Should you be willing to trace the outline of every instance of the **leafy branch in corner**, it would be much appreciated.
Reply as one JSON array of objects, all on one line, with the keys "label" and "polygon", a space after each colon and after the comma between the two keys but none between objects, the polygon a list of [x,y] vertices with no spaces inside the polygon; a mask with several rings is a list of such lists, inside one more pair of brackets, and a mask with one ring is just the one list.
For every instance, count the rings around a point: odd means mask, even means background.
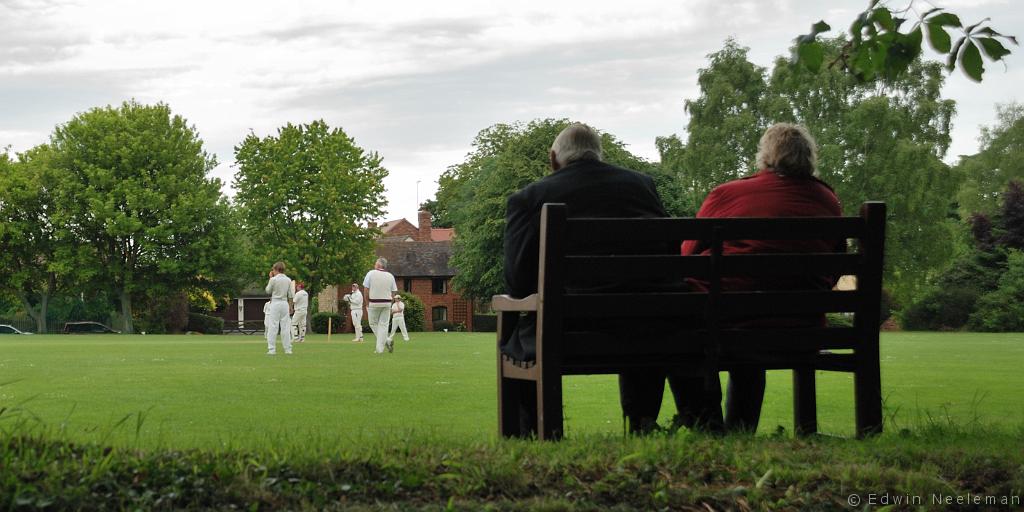
[{"label": "leafy branch in corner", "polygon": [[[972,80],[980,82],[985,72],[983,54],[992,62],[1000,61],[1011,53],[1003,43],[1019,44],[1014,36],[1002,34],[988,26],[989,18],[965,27],[958,15],[939,7],[933,7],[923,12],[916,11],[913,0],[902,9],[891,9],[884,0],[871,0],[867,10],[859,14],[850,27],[847,41],[838,54],[828,65],[829,69],[836,67],[865,82],[880,79],[890,81],[899,77],[922,52],[923,41],[926,36],[932,49],[946,58],[946,67],[950,72],[958,66]],[[793,55],[793,64],[813,72],[819,71],[825,60],[825,48],[817,38],[832,28],[823,20],[812,25],[811,32],[797,37]],[[907,22],[912,18],[918,18],[912,24]],[[951,35],[949,31],[957,31],[961,33]],[[952,38],[958,35],[955,44]]]}]

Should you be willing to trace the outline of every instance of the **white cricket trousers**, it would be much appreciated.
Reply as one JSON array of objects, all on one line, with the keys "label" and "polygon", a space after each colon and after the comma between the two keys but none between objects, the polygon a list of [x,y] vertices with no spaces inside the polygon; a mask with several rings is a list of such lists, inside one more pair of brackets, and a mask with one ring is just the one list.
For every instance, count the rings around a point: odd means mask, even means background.
[{"label": "white cricket trousers", "polygon": [[299,340],[304,340],[306,333],[307,309],[296,309],[291,319],[291,324],[294,328]]},{"label": "white cricket trousers", "polygon": [[360,308],[352,309],[350,312],[355,334],[355,339],[360,340],[363,338],[362,326],[361,324],[363,313],[361,306]]},{"label": "white cricket trousers", "polygon": [[291,320],[289,316],[289,307],[287,301],[281,300],[273,300],[269,310],[267,330],[268,353],[272,354],[276,353],[276,338],[279,331],[280,333],[285,353],[292,353],[291,326]]},{"label": "white cricket trousers", "polygon": [[390,317],[390,304],[385,303],[379,306],[376,306],[372,304],[367,308],[368,312],[368,320],[372,331],[376,339],[376,353],[383,353],[385,349],[386,335],[388,331],[388,325]]},{"label": "white cricket trousers", "polygon": [[390,333],[388,338],[392,339],[396,333],[396,329],[400,329],[404,340],[409,342],[409,338],[404,318],[404,314],[398,314],[392,316],[391,321],[391,326]]}]

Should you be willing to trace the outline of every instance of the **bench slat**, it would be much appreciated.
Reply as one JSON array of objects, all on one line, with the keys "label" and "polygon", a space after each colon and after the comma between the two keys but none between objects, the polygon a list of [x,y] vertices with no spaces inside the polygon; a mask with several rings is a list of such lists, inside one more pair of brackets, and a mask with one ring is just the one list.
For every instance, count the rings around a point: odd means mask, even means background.
[{"label": "bench slat", "polygon": [[[593,359],[580,361],[569,358],[563,361],[563,375],[617,374],[626,371],[636,371],[657,369],[670,371],[677,375],[702,376],[704,370],[699,359],[681,357],[677,358],[664,356],[658,359],[652,356],[644,357],[624,358],[617,356],[613,358]],[[846,372],[853,372],[855,367],[855,356],[851,354],[793,354],[780,357],[767,355],[759,361],[749,357],[738,359],[723,357],[720,360],[719,370],[723,372],[734,369],[761,368],[769,370],[784,370],[803,365],[822,370]]]},{"label": "bench slat", "polygon": [[565,294],[565,318],[677,318],[681,317],[684,312],[692,312],[695,316],[702,313],[708,302],[708,294],[696,292],[662,292],[664,293],[580,294]]},{"label": "bench slat", "polygon": [[[659,355],[673,356],[677,355],[700,356],[710,333],[706,330],[693,330],[669,334],[653,339],[645,337],[628,337],[616,338],[599,333],[585,332],[567,332],[564,337],[563,356],[583,362],[589,358],[600,359],[610,356]],[[725,353],[756,353],[760,352],[783,353],[797,353],[811,351],[857,348],[860,337],[855,328],[752,329],[723,329],[719,334],[720,345]]]},{"label": "bench slat", "polygon": [[707,278],[710,274],[710,256],[651,255],[629,255],[595,256],[566,256],[567,279],[570,283],[591,280],[596,276],[609,276],[617,281],[641,278],[680,276]]},{"label": "bench slat", "polygon": [[[649,255],[623,255],[601,256],[566,256],[567,278],[569,282],[581,282],[594,279],[594,276],[609,276],[617,280],[648,278],[652,276],[683,276],[707,280],[711,274],[711,256]],[[855,275],[860,272],[862,257],[858,254],[826,253],[787,253],[777,254],[728,255],[722,257],[720,271],[722,276],[802,276],[825,275]]]},{"label": "bench slat", "polygon": [[778,352],[815,350],[856,349],[863,335],[856,329],[851,327],[826,327],[818,328],[762,329],[723,329],[718,335],[724,349],[736,352],[748,352],[767,351]]},{"label": "bench slat", "polygon": [[[665,292],[661,293],[607,293],[591,294],[571,293],[565,295],[565,318],[649,318],[680,319],[687,315],[702,315],[708,303],[709,294],[696,292]],[[723,292],[719,298],[716,307],[718,313],[724,316],[747,315],[761,317],[857,311],[861,304],[861,297],[856,291],[757,291],[753,292]]]},{"label": "bench slat", "polygon": [[751,275],[755,276],[830,275],[855,275],[859,273],[861,267],[862,257],[858,254],[828,253],[814,253],[788,254],[761,254],[725,255],[721,257],[720,270],[723,276]]},{"label": "bench slat", "polygon": [[769,291],[741,292],[724,292],[718,300],[718,312],[723,315],[747,315],[754,314],[768,317],[784,315],[825,313],[834,312],[855,312],[861,308],[862,297],[857,291]]},{"label": "bench slat", "polygon": [[571,245],[617,242],[627,240],[631,242],[679,242],[683,240],[710,240],[713,229],[721,227],[723,239],[776,240],[801,240],[861,238],[865,232],[864,220],[857,217],[800,217],[796,218],[732,218],[710,219],[676,218],[637,219],[609,218],[573,218],[568,220],[568,241]]}]

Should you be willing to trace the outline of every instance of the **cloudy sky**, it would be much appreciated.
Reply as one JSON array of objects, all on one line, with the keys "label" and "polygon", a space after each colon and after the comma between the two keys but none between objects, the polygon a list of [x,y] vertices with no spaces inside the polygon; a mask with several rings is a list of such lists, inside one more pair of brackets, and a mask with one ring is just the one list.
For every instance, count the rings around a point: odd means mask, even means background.
[{"label": "cloudy sky", "polygon": [[[685,133],[684,99],[697,97],[696,72],[730,35],[749,48],[751,59],[764,67],[786,51],[792,38],[820,19],[844,28],[868,0],[701,0],[596,2],[592,1],[296,1],[290,2],[150,1],[0,0],[0,145],[17,152],[46,141],[54,126],[85,110],[134,98],[141,102],[164,102],[191,122],[221,163],[214,173],[228,185],[234,173],[233,148],[250,130],[263,137],[287,122],[302,123],[321,118],[344,129],[360,146],[380,153],[388,170],[388,219],[406,217],[415,222],[416,203],[434,196],[437,177],[447,166],[462,161],[476,132],[495,123],[559,116],[584,121],[618,136],[640,155],[656,160],[655,136]],[[984,83],[975,85],[958,72],[949,77],[943,94],[959,103],[950,158],[977,151],[978,126],[994,123],[994,104],[1024,100],[1019,91],[1024,79],[1023,49],[1014,47],[1006,65],[988,65]],[[1017,0],[932,0],[972,23],[991,16],[994,29],[1024,37],[1024,11]],[[917,0],[914,5],[927,9],[929,1]],[[903,6],[908,0],[892,0],[891,5]]]}]

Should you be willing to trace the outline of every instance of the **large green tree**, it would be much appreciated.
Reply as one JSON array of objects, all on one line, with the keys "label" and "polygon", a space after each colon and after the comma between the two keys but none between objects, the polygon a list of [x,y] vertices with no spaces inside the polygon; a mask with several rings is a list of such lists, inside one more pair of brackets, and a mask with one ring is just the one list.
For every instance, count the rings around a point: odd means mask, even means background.
[{"label": "large green tree", "polygon": [[997,106],[997,122],[994,126],[982,128],[980,140],[981,148],[977,154],[963,157],[955,169],[963,176],[964,181],[958,195],[961,215],[965,218],[976,212],[991,214],[998,211],[1002,192],[1011,180],[1024,180],[1024,106],[1019,103],[1010,103]]},{"label": "large green tree", "polygon": [[383,180],[388,174],[378,154],[361,149],[341,128],[330,128],[322,119],[305,125],[286,124],[273,135],[261,138],[251,133],[234,149],[239,171],[235,174],[236,201],[241,209],[247,234],[258,257],[268,267],[276,259],[288,263],[290,277],[306,282],[306,290],[314,296],[327,285],[349,281],[373,261],[375,231],[367,226],[370,221],[381,216],[385,205]]},{"label": "large green tree", "polygon": [[49,302],[58,291],[69,287],[74,281],[87,278],[91,269],[76,264],[76,255],[88,249],[74,243],[63,225],[55,220],[56,213],[55,190],[66,178],[52,164],[52,149],[47,145],[41,145],[18,155],[17,161],[9,161],[5,156],[0,159],[0,248],[0,266],[7,269],[2,278],[6,282],[3,286],[16,296],[22,307],[36,323],[36,332],[45,333]]},{"label": "large green tree", "polygon": [[[473,141],[473,150],[462,163],[449,167],[439,181],[438,199],[451,215],[457,236],[454,240],[452,264],[458,271],[452,285],[465,295],[476,298],[486,298],[504,291],[503,274],[503,236],[506,202],[509,195],[550,172],[548,156],[551,145],[558,133],[571,123],[566,119],[542,119],[526,123],[498,124],[482,130]],[[659,171],[655,166],[632,154],[611,134],[601,133],[604,161],[654,175],[657,181]]]},{"label": "large green tree", "polygon": [[55,189],[55,218],[77,241],[90,249],[90,261],[82,267],[92,274],[90,289],[107,289],[119,300],[125,333],[134,331],[132,297],[147,297],[228,280],[237,265],[235,250],[238,238],[227,199],[221,195],[221,181],[207,176],[217,161],[205,151],[196,130],[164,104],[144,105],[130,100],[117,107],[94,108],[57,127],[51,139],[54,165],[65,177]]}]

